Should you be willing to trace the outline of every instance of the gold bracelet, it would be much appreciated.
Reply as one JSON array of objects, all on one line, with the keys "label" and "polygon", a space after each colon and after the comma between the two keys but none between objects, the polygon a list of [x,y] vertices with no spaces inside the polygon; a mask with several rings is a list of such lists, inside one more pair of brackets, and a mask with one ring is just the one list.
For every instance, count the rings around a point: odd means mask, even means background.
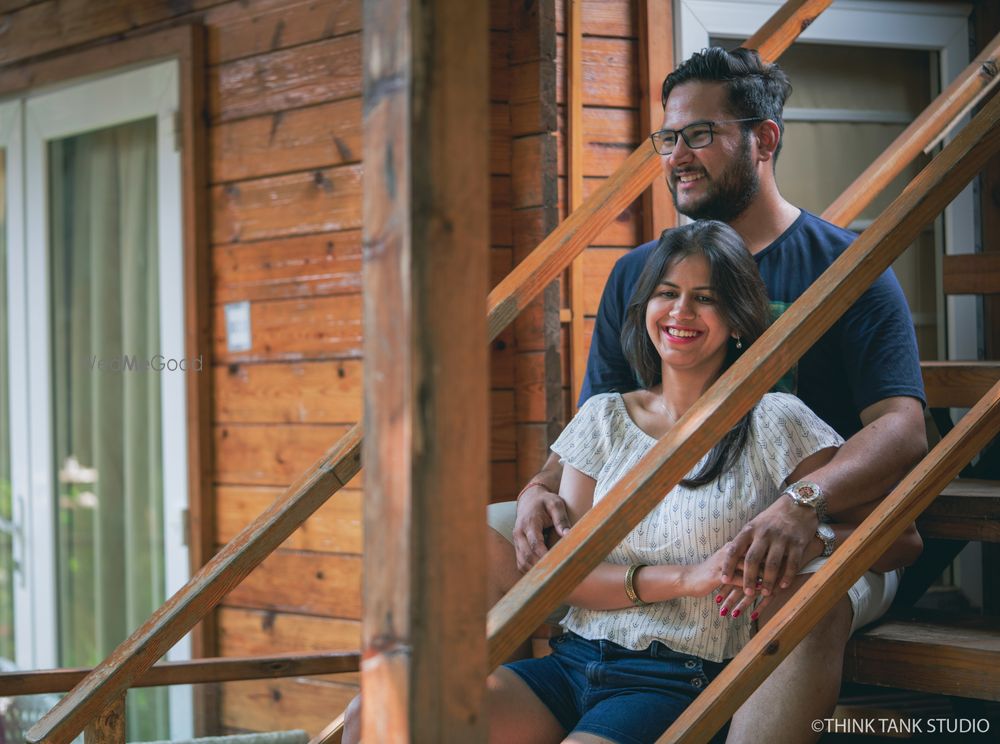
[{"label": "gold bracelet", "polygon": [[625,594],[634,606],[643,606],[648,604],[640,598],[637,593],[634,584],[634,579],[635,575],[640,569],[645,567],[645,564],[631,564],[628,568],[625,574],[624,584]]}]

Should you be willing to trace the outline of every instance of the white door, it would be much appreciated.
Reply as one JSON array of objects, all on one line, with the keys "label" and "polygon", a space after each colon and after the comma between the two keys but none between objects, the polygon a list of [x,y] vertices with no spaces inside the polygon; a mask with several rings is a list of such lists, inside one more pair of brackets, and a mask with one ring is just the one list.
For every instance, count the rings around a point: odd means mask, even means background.
[{"label": "white door", "polygon": [[[92,665],[102,659],[188,578],[188,556],[183,533],[187,496],[185,385],[184,333],[179,153],[174,129],[178,104],[178,64],[172,61],[37,93],[6,105],[13,124],[0,147],[24,168],[7,168],[7,190],[7,225],[7,340],[4,350],[6,399],[9,475],[0,472],[0,536],[4,525],[2,479],[10,481],[13,578],[11,648],[19,668]],[[129,692],[129,739],[189,736],[191,725],[190,690]],[[186,638],[167,655],[173,659],[190,658],[190,644]],[[13,193],[23,194],[23,205],[10,201]],[[0,592],[0,629],[3,622],[3,596]]]}]

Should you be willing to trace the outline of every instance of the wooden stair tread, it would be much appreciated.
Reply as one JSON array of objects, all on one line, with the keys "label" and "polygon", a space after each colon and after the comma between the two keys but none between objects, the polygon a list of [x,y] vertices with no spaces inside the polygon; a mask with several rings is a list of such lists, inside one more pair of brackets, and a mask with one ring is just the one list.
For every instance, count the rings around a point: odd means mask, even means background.
[{"label": "wooden stair tread", "polygon": [[1000,700],[1000,618],[952,614],[924,611],[912,611],[902,615],[892,615],[872,628],[859,632],[849,642],[845,656],[845,678],[859,683],[989,700]]},{"label": "wooden stair tread", "polygon": [[921,361],[921,368],[928,405],[935,408],[948,407],[964,408],[973,406],[1000,378],[1000,361]]},{"label": "wooden stair tread", "polygon": [[918,528],[922,536],[935,538],[976,540],[1000,543],[1000,481],[968,479],[957,479],[948,485],[917,521]]}]

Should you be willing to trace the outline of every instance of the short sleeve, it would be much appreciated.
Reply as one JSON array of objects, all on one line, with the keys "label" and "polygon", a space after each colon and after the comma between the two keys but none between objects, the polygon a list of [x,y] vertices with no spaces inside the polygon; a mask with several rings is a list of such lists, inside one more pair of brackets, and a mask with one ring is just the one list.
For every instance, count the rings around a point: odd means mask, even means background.
[{"label": "short sleeve", "polygon": [[843,438],[795,396],[782,393],[772,393],[765,396],[753,411],[753,436],[756,441],[747,444],[757,448],[757,454],[763,458],[764,467],[771,477],[775,487],[779,488],[804,459],[821,450],[830,447],[838,447],[844,443]]},{"label": "short sleeve", "polygon": [[611,434],[612,422],[617,406],[618,394],[603,394],[590,397],[551,446],[551,450],[560,456],[562,462],[597,480],[599,474],[610,458],[613,443]]}]

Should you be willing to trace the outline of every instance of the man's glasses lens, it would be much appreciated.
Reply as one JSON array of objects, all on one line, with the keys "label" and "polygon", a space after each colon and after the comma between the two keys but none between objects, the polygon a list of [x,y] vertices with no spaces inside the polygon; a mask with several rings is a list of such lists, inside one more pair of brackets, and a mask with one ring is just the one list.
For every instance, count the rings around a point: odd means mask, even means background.
[{"label": "man's glasses lens", "polygon": [[713,142],[713,130],[711,124],[698,122],[690,125],[681,130],[661,130],[653,133],[651,137],[655,150],[662,155],[670,155],[677,145],[678,136],[682,137],[689,148],[698,149],[706,147]]}]

